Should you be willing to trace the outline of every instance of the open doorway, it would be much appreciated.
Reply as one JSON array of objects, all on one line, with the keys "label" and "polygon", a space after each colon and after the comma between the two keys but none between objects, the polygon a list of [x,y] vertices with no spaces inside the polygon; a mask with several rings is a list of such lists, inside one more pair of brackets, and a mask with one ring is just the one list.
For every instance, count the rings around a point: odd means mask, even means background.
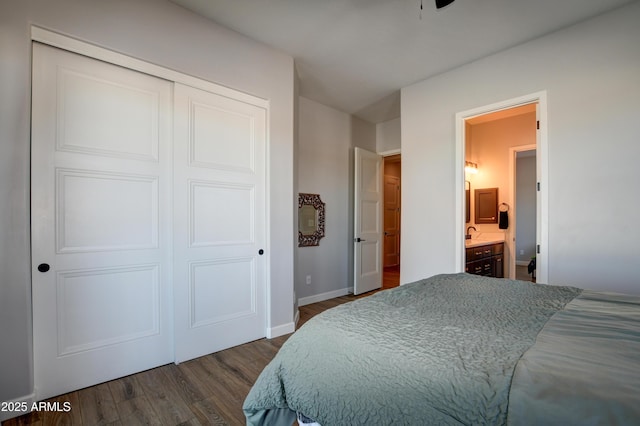
[{"label": "open doorway", "polygon": [[535,281],[536,273],[536,234],[537,196],[536,192],[537,173],[536,144],[512,147],[509,152],[510,163],[509,172],[511,187],[511,198],[514,202],[514,221],[511,234],[513,242],[513,253],[509,267],[512,272],[509,277],[513,279]]},{"label": "open doorway", "polygon": [[390,288],[399,286],[400,272],[400,255],[401,203],[401,154],[390,155],[384,157],[384,197],[383,222],[384,226],[383,249],[383,288]]},{"label": "open doorway", "polygon": [[[479,108],[457,114],[457,152],[460,176],[459,184],[460,222],[464,224],[460,229],[461,250],[461,266],[466,269],[466,248],[469,242],[465,240],[465,235],[481,233],[480,239],[503,240],[504,250],[500,254],[505,277],[516,278],[516,263],[524,264],[523,256],[530,260],[540,256],[540,242],[546,242],[546,193],[539,190],[541,182],[546,181],[546,132],[541,131],[540,124],[546,115],[546,96],[543,91],[529,96]],[[533,229],[533,243],[528,239],[526,253],[517,258],[522,250],[517,243],[517,224],[526,220],[523,216],[519,218],[518,212],[516,172],[517,156],[528,156],[534,158],[533,173],[530,184],[534,196],[533,213],[528,216],[533,222],[528,224],[528,229]],[[474,222],[474,191],[497,188],[495,201],[496,220],[492,223],[483,222],[479,224]],[[475,175],[462,171],[466,161],[474,167]],[[543,265],[544,280],[538,282],[546,282],[546,261]],[[542,160],[535,163],[535,159]]]}]

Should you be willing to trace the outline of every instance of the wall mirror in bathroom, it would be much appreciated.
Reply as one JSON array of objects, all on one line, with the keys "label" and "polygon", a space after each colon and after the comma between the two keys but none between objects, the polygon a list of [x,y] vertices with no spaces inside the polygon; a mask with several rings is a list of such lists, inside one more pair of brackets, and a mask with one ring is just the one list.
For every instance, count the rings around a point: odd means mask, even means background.
[{"label": "wall mirror in bathroom", "polygon": [[498,223],[498,188],[484,188],[475,190],[475,224],[485,224]]},{"label": "wall mirror in bathroom", "polygon": [[470,203],[471,199],[470,194],[470,189],[471,185],[470,181],[465,181],[465,195],[466,215],[465,219],[466,223],[470,223]]},{"label": "wall mirror in bathroom", "polygon": [[318,246],[320,240],[325,234],[325,203],[321,201],[320,196],[317,194],[299,193],[298,230],[299,247],[312,246]]}]

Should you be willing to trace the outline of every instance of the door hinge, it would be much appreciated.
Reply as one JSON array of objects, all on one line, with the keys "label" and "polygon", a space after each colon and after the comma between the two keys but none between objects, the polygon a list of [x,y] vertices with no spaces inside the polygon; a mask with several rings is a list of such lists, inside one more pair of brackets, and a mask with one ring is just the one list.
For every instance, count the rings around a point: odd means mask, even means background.
[{"label": "door hinge", "polygon": [[537,244],[536,249],[537,254],[540,254],[540,246],[541,245]]},{"label": "door hinge", "polygon": [[536,125],[537,130],[541,129],[540,128],[540,122],[541,121],[537,120]]}]

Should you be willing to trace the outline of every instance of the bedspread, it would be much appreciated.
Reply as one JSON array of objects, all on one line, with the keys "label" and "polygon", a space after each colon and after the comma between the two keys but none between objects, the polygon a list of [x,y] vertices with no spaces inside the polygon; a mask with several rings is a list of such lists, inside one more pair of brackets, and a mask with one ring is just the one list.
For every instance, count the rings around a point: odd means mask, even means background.
[{"label": "bedspread", "polygon": [[310,320],[287,340],[277,355],[261,374],[246,399],[243,407],[248,424],[291,425],[297,411],[325,426],[368,424],[382,425],[453,424],[506,424],[509,390],[515,365],[523,354],[535,341],[537,335],[548,320],[581,292],[578,288],[537,285],[521,281],[488,278],[465,274],[440,275],[362,298],[321,313]]},{"label": "bedspread", "polygon": [[584,290],[582,294],[569,303],[564,309],[553,316],[541,331],[533,347],[528,350],[516,366],[510,394],[508,421],[510,425],[528,425],[534,417],[538,424],[551,425],[640,425],[640,296],[620,295]]}]

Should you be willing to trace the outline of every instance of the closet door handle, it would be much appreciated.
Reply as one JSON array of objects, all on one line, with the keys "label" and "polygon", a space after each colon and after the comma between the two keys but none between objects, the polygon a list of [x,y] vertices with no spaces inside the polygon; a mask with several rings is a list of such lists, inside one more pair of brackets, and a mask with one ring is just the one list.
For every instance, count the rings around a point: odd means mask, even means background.
[{"label": "closet door handle", "polygon": [[42,263],[38,265],[37,268],[39,272],[44,273],[50,270],[50,265],[46,263]]}]

